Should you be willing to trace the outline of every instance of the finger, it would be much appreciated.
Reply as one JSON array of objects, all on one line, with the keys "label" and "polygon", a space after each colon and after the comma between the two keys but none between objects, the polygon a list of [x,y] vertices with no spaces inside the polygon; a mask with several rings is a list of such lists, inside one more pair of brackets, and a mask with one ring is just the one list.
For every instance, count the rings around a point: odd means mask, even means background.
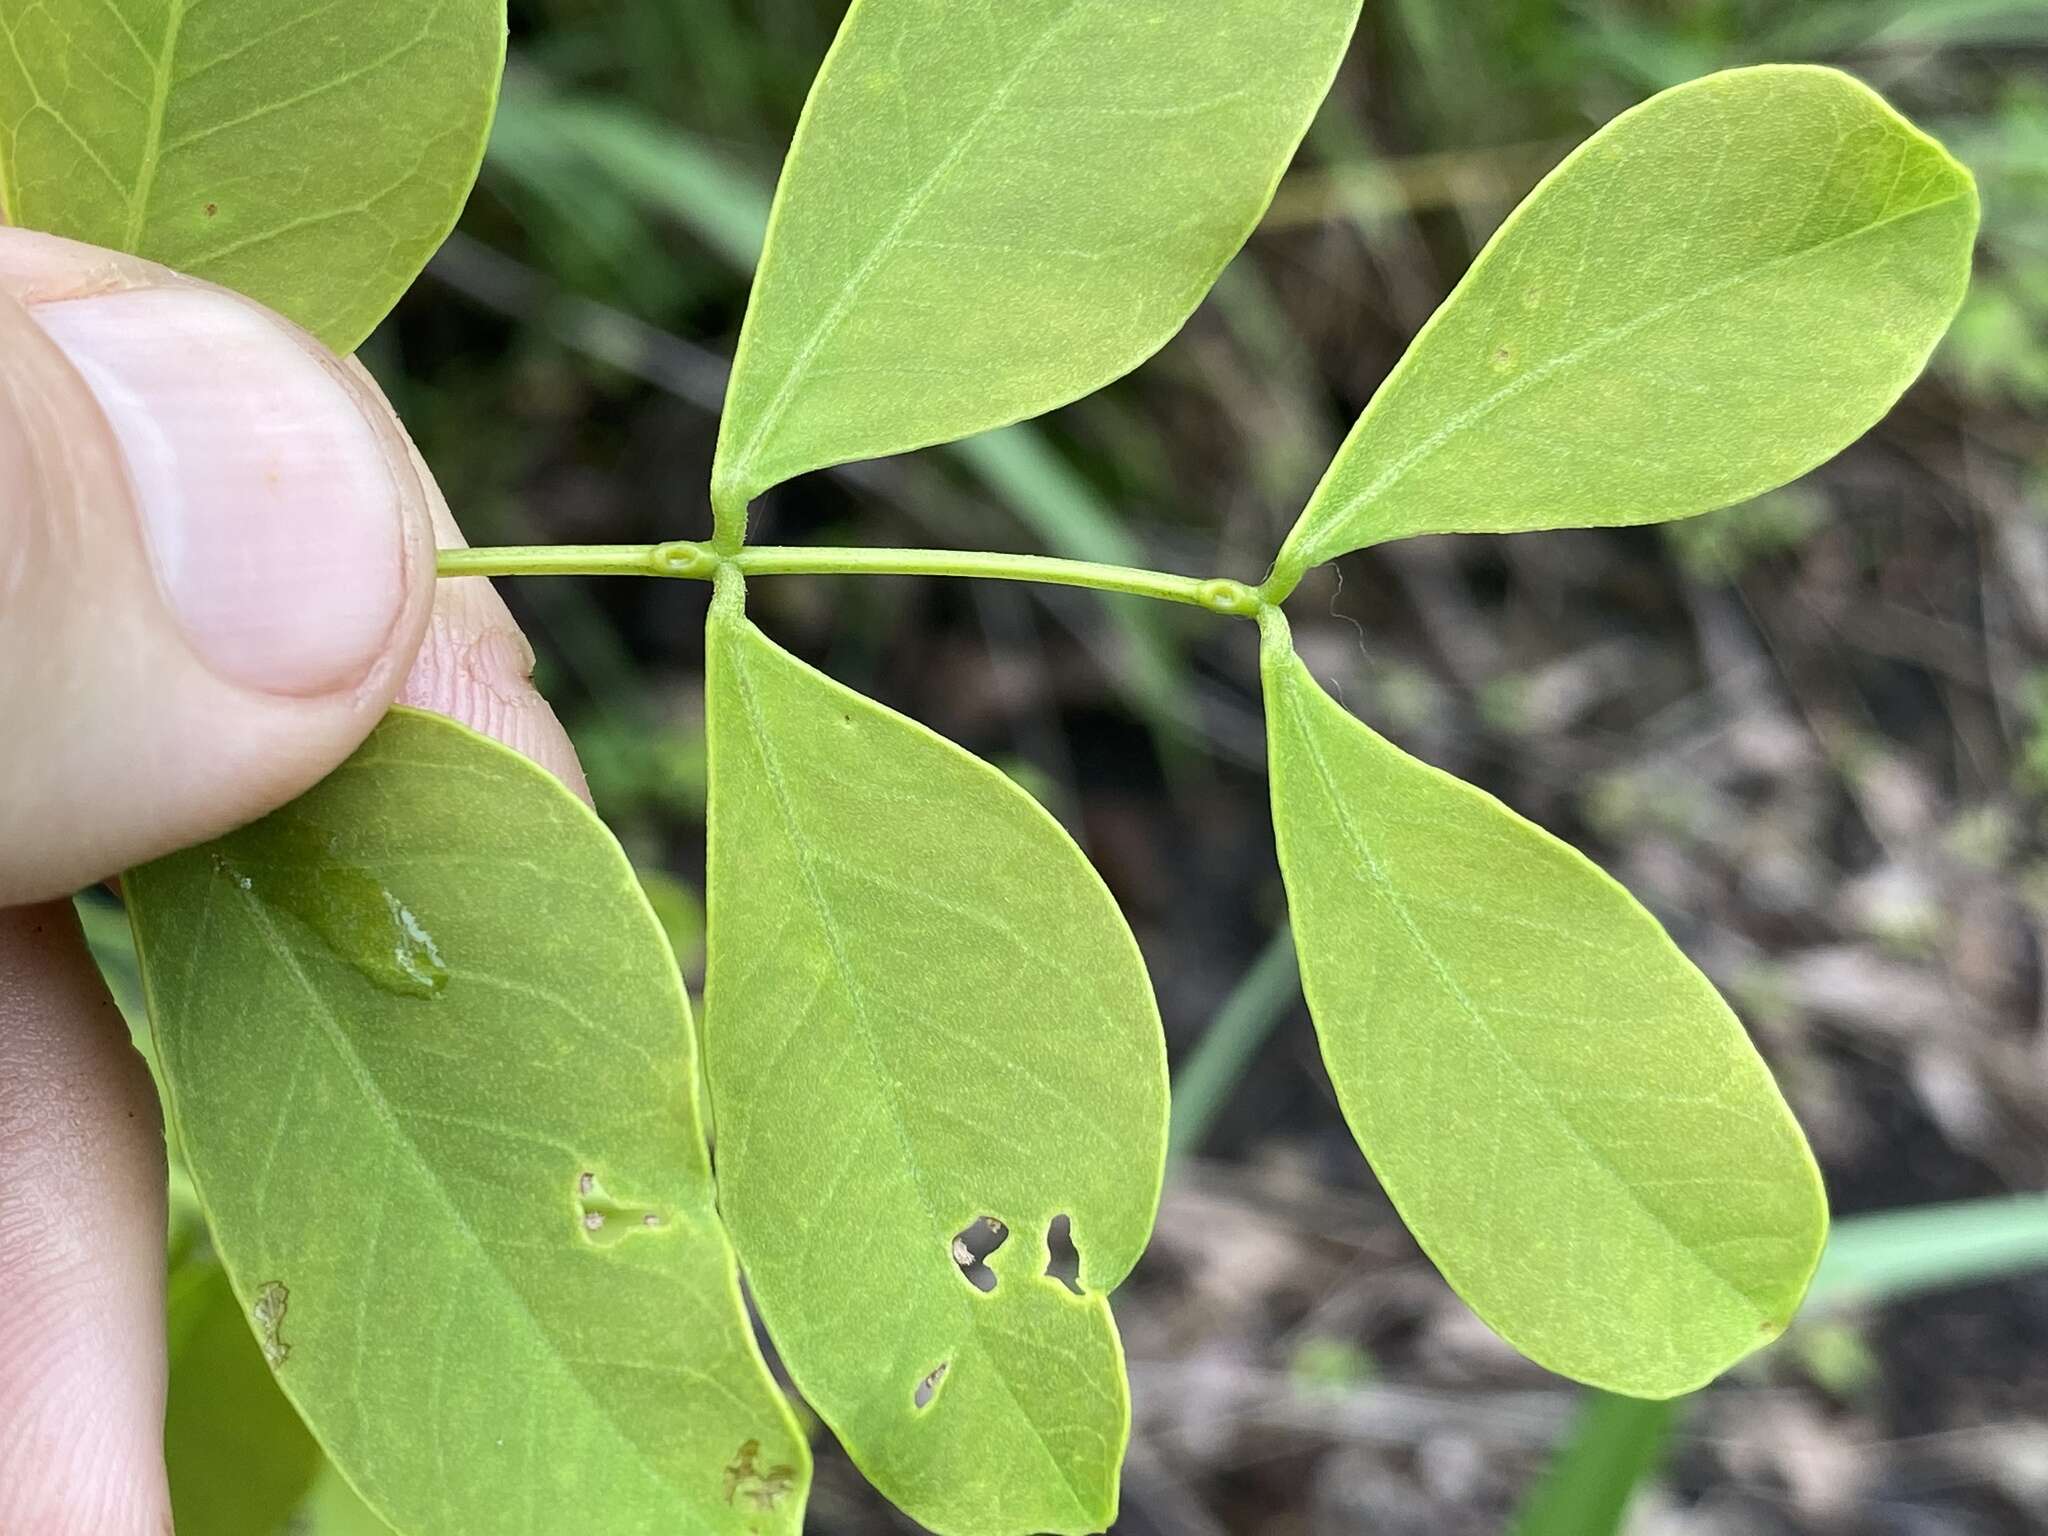
[{"label": "finger", "polygon": [[153,1087],[89,956],[68,902],[0,913],[0,1170],[0,1442],[0,1530],[48,1536],[163,1536],[169,1520],[163,1465],[165,1164],[162,1130]]},{"label": "finger", "polygon": [[339,363],[310,337],[251,302],[141,262],[24,231],[0,230],[0,658],[0,905],[49,898],[164,852],[216,835],[297,795],[343,758],[377,721],[403,681],[428,621],[433,537],[428,493],[406,437],[367,374]]},{"label": "finger", "polygon": [[[487,581],[448,582],[435,601],[431,548],[462,541],[430,476],[369,377],[247,302],[141,262],[53,239],[0,230],[0,653],[19,659],[0,676],[0,718],[17,726],[0,766],[0,902],[51,894],[247,820],[309,786],[366,733],[395,693],[507,741],[589,796],[567,736],[531,685],[532,653]],[[0,1196],[0,1296],[76,1298],[76,1255],[47,1238],[73,1208],[94,1205],[92,1278],[104,1296],[84,1311],[105,1330],[78,1344],[21,1304],[19,1333],[0,1333],[1,1470],[0,1530],[158,1532],[167,1522],[161,1463],[163,1164],[150,1087],[123,1041],[65,908],[0,917],[0,1165],[97,1170]]]}]

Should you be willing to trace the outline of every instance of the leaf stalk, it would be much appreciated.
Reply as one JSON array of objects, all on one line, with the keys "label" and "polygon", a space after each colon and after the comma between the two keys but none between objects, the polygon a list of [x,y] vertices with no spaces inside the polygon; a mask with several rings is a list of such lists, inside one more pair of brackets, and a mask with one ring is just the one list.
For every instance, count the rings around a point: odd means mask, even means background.
[{"label": "leaf stalk", "polygon": [[440,550],[438,557],[439,576],[629,575],[711,580],[727,564],[747,576],[794,575],[881,575],[932,576],[1039,582],[1175,602],[1226,615],[1257,618],[1267,604],[1256,589],[1229,578],[1196,578],[1131,567],[1034,555],[928,549],[840,547],[756,546],[723,555],[704,542],[671,541],[653,545],[559,545]]}]

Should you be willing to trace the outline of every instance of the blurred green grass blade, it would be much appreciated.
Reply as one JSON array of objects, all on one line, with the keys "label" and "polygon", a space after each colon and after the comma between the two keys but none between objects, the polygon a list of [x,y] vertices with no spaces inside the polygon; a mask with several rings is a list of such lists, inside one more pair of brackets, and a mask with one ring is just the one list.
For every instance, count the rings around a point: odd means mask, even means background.
[{"label": "blurred green grass blade", "polygon": [[1999,1278],[2048,1265],[2048,1194],[2031,1193],[1866,1215],[1842,1221],[1834,1230],[1809,1293],[1809,1307],[1891,1301],[1920,1292]]},{"label": "blurred green grass blade", "polygon": [[1299,993],[1299,971],[1291,928],[1283,923],[1220,1007],[1210,1026],[1173,1079],[1168,1154],[1170,1162],[1197,1152],[1215,1116],[1246,1067]]},{"label": "blurred green grass blade", "polygon": [[1509,1530],[1511,1536],[1611,1536],[1620,1529],[1635,1492],[1660,1463],[1683,1400],[1641,1400],[1595,1390],[1587,1393],[1572,1430],[1540,1480],[1520,1508]]},{"label": "blurred green grass blade", "polygon": [[1087,482],[1049,444],[1041,433],[1024,426],[1011,426],[953,443],[954,453],[986,487],[1007,499],[1021,518],[1045,543],[1071,558],[1119,564],[1141,564],[1145,553]]},{"label": "blurred green grass blade", "polygon": [[1958,46],[2014,44],[2048,40],[2048,9],[2037,0],[1915,0],[1897,5],[1892,20],[1878,31],[1872,41],[1883,46]]},{"label": "blurred green grass blade", "polygon": [[1591,61],[1649,93],[1668,89],[1704,75],[1716,67],[1717,55],[1694,40],[1673,34],[1669,28],[1649,24],[1627,15],[1604,14],[1593,19],[1583,43]]},{"label": "blurred green grass blade", "polygon": [[1758,56],[1783,59],[1817,57],[1847,51],[1895,48],[1959,47],[2037,42],[2048,38],[2048,9],[2037,0],[1894,0],[1888,4],[1872,4],[1865,0],[1849,0],[1826,7],[1787,7],[1778,29],[1759,40]]},{"label": "blurred green grass blade", "polygon": [[201,1536],[273,1536],[304,1502],[326,1462],[323,1453],[277,1385],[220,1263],[209,1254],[190,1259],[171,1276],[169,1304],[170,1362],[165,1429],[165,1450],[172,1506],[178,1530]]},{"label": "blurred green grass blade", "polygon": [[750,273],[760,256],[771,198],[763,183],[678,131],[641,112],[604,101],[555,94],[521,77],[508,80],[489,150],[488,165],[526,183],[548,183],[566,165],[579,172],[599,171],[621,191],[683,224],[735,270]]},{"label": "blurred green grass blade", "polygon": [[1676,34],[1668,21],[1608,13],[1593,14],[1577,41],[1588,63],[1652,91],[1673,87],[1716,69],[1751,63],[1829,61],[1848,55],[2038,43],[2048,38],[2048,8],[2038,0],[1844,0],[1835,4],[1786,6],[1766,24],[1731,42]]},{"label": "blurred green grass blade", "polygon": [[592,178],[580,163],[547,147],[528,158],[515,158],[518,197],[508,196],[502,160],[491,160],[490,185],[504,197],[532,238],[536,260],[555,273],[571,288],[618,293],[637,308],[647,305],[656,291],[648,277],[664,260],[644,213],[601,178]]},{"label": "blurred green grass blade", "polygon": [[[1146,553],[1096,491],[1036,428],[1021,423],[944,446],[984,488],[1010,509],[1049,551],[1066,558],[1129,565],[1148,564]],[[1102,605],[1122,645],[1124,678],[1155,733],[1161,735],[1191,714],[1180,657],[1163,614],[1150,604],[1109,602]]]}]

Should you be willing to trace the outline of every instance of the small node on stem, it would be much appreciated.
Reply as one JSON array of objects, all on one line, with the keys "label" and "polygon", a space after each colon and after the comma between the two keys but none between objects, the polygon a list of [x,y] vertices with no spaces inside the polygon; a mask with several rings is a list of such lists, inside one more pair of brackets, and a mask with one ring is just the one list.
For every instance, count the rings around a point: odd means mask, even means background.
[{"label": "small node on stem", "polygon": [[1222,614],[1249,617],[1255,617],[1263,606],[1263,600],[1257,591],[1240,582],[1225,578],[1215,578],[1203,582],[1198,589],[1198,595],[1203,606]]},{"label": "small node on stem", "polygon": [[707,577],[715,573],[720,558],[703,545],[690,541],[677,540],[655,546],[649,553],[649,567],[654,574],[679,577]]}]

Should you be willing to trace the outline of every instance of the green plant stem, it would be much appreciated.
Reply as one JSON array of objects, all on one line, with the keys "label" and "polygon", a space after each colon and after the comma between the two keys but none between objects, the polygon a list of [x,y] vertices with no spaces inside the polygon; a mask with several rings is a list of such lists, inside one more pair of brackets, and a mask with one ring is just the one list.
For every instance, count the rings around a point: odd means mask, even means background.
[{"label": "green plant stem", "polygon": [[1041,556],[928,549],[754,546],[723,556],[706,544],[676,541],[656,545],[511,547],[439,551],[438,570],[440,576],[591,575],[665,576],[709,580],[726,564],[748,576],[796,574],[922,575],[1041,582],[1175,602],[1229,615],[1256,617],[1265,604],[1254,588],[1228,578],[1194,578],[1122,566]]},{"label": "green plant stem", "polygon": [[437,574],[441,577],[485,576],[602,575],[650,576],[671,575],[698,575],[707,580],[716,570],[715,559],[701,572],[667,570],[660,561],[661,552],[674,547],[666,545],[554,545],[439,550],[437,556]]}]

